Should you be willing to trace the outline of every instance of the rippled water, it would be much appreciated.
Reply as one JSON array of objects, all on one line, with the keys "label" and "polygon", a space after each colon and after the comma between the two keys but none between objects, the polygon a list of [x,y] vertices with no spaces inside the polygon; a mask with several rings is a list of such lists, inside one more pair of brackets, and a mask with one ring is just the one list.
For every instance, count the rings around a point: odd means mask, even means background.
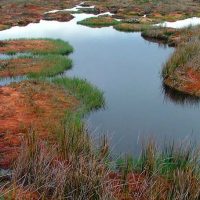
[{"label": "rippled water", "polygon": [[166,46],[160,46],[154,43],[147,42],[142,38],[140,33],[125,33],[116,31],[112,27],[102,28],[90,28],[75,24],[76,22],[87,17],[94,16],[89,14],[74,14],[75,18],[69,22],[43,21],[37,24],[30,24],[25,27],[16,27],[0,32],[0,39],[19,38],[28,38],[32,37],[37,38],[45,37],[52,38],[59,38],[70,42],[74,46],[75,51],[71,56],[74,62],[74,66],[72,70],[66,72],[65,76],[76,76],[86,79],[104,91],[106,102],[106,109],[95,112],[88,116],[88,123],[94,134],[101,134],[106,133],[111,141],[113,153],[128,153],[136,151],[138,138],[148,137],[153,135],[160,140],[167,138],[181,139],[192,134],[194,138],[198,138],[200,131],[199,117],[200,119],[199,99],[179,94],[163,86],[160,74],[163,64],[169,57],[173,53],[174,49]]}]

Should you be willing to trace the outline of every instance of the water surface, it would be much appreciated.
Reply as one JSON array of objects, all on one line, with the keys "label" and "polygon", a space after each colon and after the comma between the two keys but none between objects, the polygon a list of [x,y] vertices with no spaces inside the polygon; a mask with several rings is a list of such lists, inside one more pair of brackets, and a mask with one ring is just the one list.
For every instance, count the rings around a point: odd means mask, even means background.
[{"label": "water surface", "polygon": [[106,102],[106,109],[101,111],[95,112],[88,116],[88,123],[94,134],[107,134],[111,141],[112,149],[114,153],[130,153],[135,152],[139,137],[145,138],[153,135],[160,140],[168,138],[182,139],[191,134],[197,139],[200,132],[200,125],[199,120],[200,116],[199,103],[199,98],[191,99],[187,96],[181,95],[167,88],[163,87],[160,74],[162,66],[175,49],[164,46],[160,46],[154,43],[147,42],[142,38],[140,33],[125,33],[116,31],[112,27],[104,28],[90,28],[75,24],[77,21],[94,15],[82,14],[76,14],[74,19],[69,22],[43,21],[37,24],[30,24],[25,27],[16,27],[0,32],[0,39],[21,38],[31,38],[29,37],[40,38],[44,37],[53,38],[59,38],[70,42],[74,46],[75,51],[71,56],[74,62],[74,66],[72,70],[66,72],[65,76],[76,76],[86,79],[104,91]]}]

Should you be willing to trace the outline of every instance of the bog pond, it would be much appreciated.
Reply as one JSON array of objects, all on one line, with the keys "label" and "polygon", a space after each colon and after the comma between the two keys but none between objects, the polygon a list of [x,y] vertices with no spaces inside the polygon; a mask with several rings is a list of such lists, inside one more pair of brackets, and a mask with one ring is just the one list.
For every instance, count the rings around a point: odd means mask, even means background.
[{"label": "bog pond", "polygon": [[[199,99],[183,95],[173,91],[163,86],[161,75],[162,66],[173,52],[174,48],[153,43],[146,41],[142,38],[140,33],[125,33],[116,31],[112,27],[104,28],[91,28],[75,24],[80,20],[94,15],[87,14],[74,14],[75,18],[68,22],[46,21],[42,21],[36,24],[30,24],[25,27],[16,27],[0,32],[0,40],[15,38],[46,38],[61,39],[69,42],[75,49],[74,53],[70,56],[73,60],[74,64],[72,69],[65,72],[65,76],[74,76],[86,79],[103,91],[105,96],[106,104],[105,109],[94,112],[89,115],[86,120],[91,131],[96,136],[102,134],[106,134],[110,140],[113,153],[117,154],[122,153],[131,153],[137,151],[137,143],[144,138],[152,136],[161,141],[172,138],[176,140],[181,140],[188,137],[198,138],[200,134],[200,125],[199,120],[200,116]],[[0,85],[6,85],[14,79],[4,79],[0,81]],[[19,76],[16,80],[20,80]]]}]

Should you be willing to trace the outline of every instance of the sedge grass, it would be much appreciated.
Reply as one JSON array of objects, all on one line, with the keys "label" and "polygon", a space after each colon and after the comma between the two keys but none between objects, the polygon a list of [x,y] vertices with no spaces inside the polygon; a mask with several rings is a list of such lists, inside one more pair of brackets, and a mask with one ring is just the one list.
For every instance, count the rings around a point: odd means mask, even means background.
[{"label": "sedge grass", "polygon": [[63,87],[73,95],[79,100],[80,100],[82,104],[81,111],[82,114],[98,109],[104,106],[105,105],[105,101],[103,96],[103,92],[98,89],[98,88],[94,86],[90,83],[88,81],[77,78],[70,78],[65,77],[61,78],[56,78],[52,80],[52,82]]},{"label": "sedge grass", "polygon": [[183,44],[183,45],[178,46],[174,53],[171,57],[167,62],[164,67],[162,73],[163,78],[166,78],[170,76],[171,74],[173,77],[173,73],[178,67],[184,68],[189,61],[192,68],[193,67],[195,63],[190,62],[195,58],[200,56],[200,42],[199,40],[195,40]]},{"label": "sedge grass", "polygon": [[35,78],[48,77],[52,77],[62,73],[66,70],[70,69],[72,66],[72,60],[64,56],[60,55],[46,55],[44,56],[40,56],[40,57],[36,59],[38,59],[45,63],[44,65],[39,72],[30,72],[28,75],[29,78]]}]

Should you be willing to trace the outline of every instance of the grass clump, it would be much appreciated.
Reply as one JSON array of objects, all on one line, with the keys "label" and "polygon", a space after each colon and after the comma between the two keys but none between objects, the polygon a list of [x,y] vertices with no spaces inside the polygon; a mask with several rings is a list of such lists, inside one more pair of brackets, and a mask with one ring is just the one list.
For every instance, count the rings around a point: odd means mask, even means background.
[{"label": "grass clump", "polygon": [[150,25],[140,24],[123,23],[122,23],[115,25],[114,28],[115,29],[119,31],[128,32],[142,32],[146,30],[146,29],[150,29]]},{"label": "grass clump", "polygon": [[165,42],[163,43],[168,43],[168,44],[172,42],[171,40],[171,36],[173,36],[173,35],[178,33],[180,31],[172,28],[170,28],[155,27],[151,29],[147,29],[142,32],[142,37],[146,39],[154,39],[158,41]]},{"label": "grass clump", "polygon": [[39,55],[35,56],[31,55],[27,56],[22,56],[12,57],[9,59],[4,60],[0,60],[0,77],[10,77],[27,75],[28,78],[30,78],[51,77],[62,73],[66,70],[70,69],[72,67],[72,63],[71,59],[61,55],[56,55],[50,54],[52,55]]},{"label": "grass clump", "polygon": [[15,54],[7,59],[0,59],[0,77],[10,77],[22,75],[26,75],[30,78],[51,77],[62,73],[66,70],[72,68],[72,61],[68,58],[62,55],[73,52],[73,47],[67,42],[61,40],[45,39],[21,39],[17,40],[13,40],[3,41],[0,44],[0,52],[4,54]]},{"label": "grass clump", "polygon": [[178,46],[181,44],[186,43],[196,38],[198,41],[199,37],[199,26],[192,27],[192,26],[185,28],[178,29],[172,28],[152,26],[150,29],[147,29],[142,32],[142,37],[147,40],[151,40],[149,41],[156,40],[154,41],[165,43],[171,46]]},{"label": "grass clump", "polygon": [[[178,46],[174,53],[171,57],[167,62],[164,67],[162,73],[163,78],[166,78],[173,74],[175,70],[179,68],[183,68],[187,66],[187,63],[190,63],[191,68],[192,67],[196,65],[193,61],[195,61],[197,56],[199,59],[200,53],[200,41],[198,40],[194,40],[196,41],[191,41],[185,44]],[[199,65],[198,67],[200,67]]]},{"label": "grass clump", "polygon": [[[103,164],[108,154],[107,143],[103,142],[98,149],[92,145],[92,142],[87,130],[82,120],[83,115],[90,111],[101,107],[104,102],[103,95],[100,91],[85,80],[65,78],[56,78],[51,80],[51,84],[63,90],[68,94],[70,93],[77,97],[80,102],[80,109],[72,110],[62,110],[66,114],[60,119],[60,123],[53,123],[54,128],[49,130],[55,136],[53,140],[46,141],[38,137],[38,133],[33,129],[28,130],[26,137],[24,139],[19,156],[13,168],[13,176],[8,188],[10,196],[18,196],[25,190],[31,192],[31,197],[36,195],[36,198],[51,199],[113,199],[111,190],[108,191],[109,185],[109,181],[108,179],[109,169]],[[22,189],[20,190],[14,190],[15,186]],[[44,83],[48,84],[50,82],[44,79]]]},{"label": "grass clump", "polygon": [[0,52],[6,54],[26,53],[39,54],[68,54],[73,52],[73,47],[67,42],[63,41],[59,39],[56,40],[52,39],[16,39],[14,40],[10,40],[4,41],[2,46],[0,46]]},{"label": "grass clump", "polygon": [[72,60],[64,56],[58,55],[46,55],[38,58],[42,61],[43,65],[40,71],[38,72],[30,72],[28,75],[28,77],[33,78],[48,77],[52,77],[59,74],[63,73],[66,70],[70,69],[72,66]]},{"label": "grass clump", "polygon": [[200,40],[199,27],[188,27],[190,28],[180,30],[179,32],[175,32],[175,34],[172,34],[171,38],[180,38],[176,41],[180,41],[175,51],[170,58],[166,63],[163,68],[162,72],[162,76],[165,84],[169,87],[185,94],[192,95],[199,97],[200,95]]},{"label": "grass clump", "polygon": [[83,25],[91,27],[103,27],[116,25],[120,23],[120,22],[110,17],[104,16],[101,16],[97,17],[93,17],[85,19],[81,21],[77,22],[77,24]]},{"label": "grass clump", "polygon": [[109,162],[105,153],[108,149],[106,143],[101,143],[103,144],[96,154],[91,144],[87,144],[87,131],[80,125],[77,133],[77,126],[73,126],[74,120],[70,118],[71,120],[61,126],[63,131],[59,132],[61,137],[59,142],[50,147],[36,137],[34,133],[29,134],[28,139],[23,144],[20,155],[14,167],[11,186],[15,184],[22,188],[32,191],[37,191],[37,195],[44,198],[63,199],[69,196],[73,199],[120,199],[125,198],[132,199],[137,198],[138,200],[149,199],[185,199],[198,200],[200,197],[199,181],[200,169],[199,160],[200,156],[198,147],[190,143],[176,144],[172,142],[161,148],[153,141],[149,140],[142,149],[140,158],[134,159],[128,156],[118,161],[116,171],[112,171],[105,165],[105,161]]},{"label": "grass clump", "polygon": [[143,146],[140,157],[135,159],[128,157],[124,158],[126,159],[121,159],[118,163],[117,169],[122,173],[122,177],[125,185],[126,186],[125,191],[130,195],[132,191],[131,188],[131,184],[130,174],[132,174],[133,179],[137,179],[136,183],[138,188],[133,193],[131,197],[137,196],[137,199],[185,199],[198,200],[200,197],[200,188],[199,190],[200,180],[199,182],[200,168],[199,161],[200,155],[199,148],[193,144],[189,142],[185,142],[180,144],[175,144],[174,142],[165,144],[164,147],[160,147],[152,140],[148,140],[146,144]]},{"label": "grass clump", "polygon": [[69,54],[73,52],[73,47],[67,42],[59,39],[55,40],[51,39],[48,39],[46,40],[52,43],[52,46],[54,46],[54,48],[50,50],[45,52],[45,54]]},{"label": "grass clump", "polygon": [[[107,192],[108,186],[106,178],[109,172],[103,164],[103,157],[97,156],[93,154],[90,148],[84,151],[86,144],[84,144],[85,139],[84,138],[86,134],[84,129],[79,129],[79,134],[77,134],[76,129],[70,129],[75,128],[64,124],[63,128],[63,132],[59,132],[63,137],[62,143],[57,142],[52,146],[47,145],[36,137],[34,133],[29,133],[28,139],[24,143],[19,157],[14,168],[13,175],[13,184],[17,183],[17,185],[30,191],[37,191],[36,195],[39,200],[41,198],[46,199],[111,199],[112,193]],[[79,137],[78,141],[71,138],[75,132],[76,138]],[[80,148],[80,152],[76,150]],[[62,147],[64,143],[65,148]]]},{"label": "grass clump", "polygon": [[81,101],[82,105],[81,113],[86,113],[93,110],[101,108],[103,105],[104,107],[105,101],[103,96],[103,92],[99,91],[99,89],[86,81],[87,80],[83,80],[76,78],[56,78],[52,80],[53,82],[54,83],[63,87],[69,91],[72,94],[79,100]]}]

